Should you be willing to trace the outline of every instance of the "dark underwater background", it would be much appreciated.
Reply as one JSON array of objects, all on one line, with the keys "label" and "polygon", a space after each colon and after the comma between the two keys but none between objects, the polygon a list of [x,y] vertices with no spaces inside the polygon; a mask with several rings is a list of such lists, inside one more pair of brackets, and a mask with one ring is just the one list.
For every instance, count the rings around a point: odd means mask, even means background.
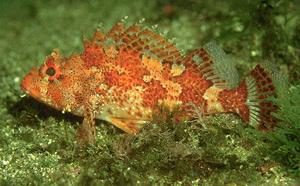
[{"label": "dark underwater background", "polygon": [[[236,0],[222,1],[212,0],[208,1],[200,0],[142,0],[138,1],[126,0],[122,1],[112,0],[68,0],[34,1],[0,0],[0,185],[176,185],[296,185],[300,183],[300,16],[300,0]],[[76,148],[74,136],[76,129],[81,122],[81,118],[58,112],[28,97],[24,97],[19,85],[22,78],[33,66],[38,66],[54,48],[59,48],[65,56],[82,51],[82,38],[90,38],[96,29],[107,31],[119,20],[130,23],[141,22],[146,26],[152,27],[157,32],[172,40],[183,53],[202,46],[213,39],[235,60],[241,77],[257,64],[268,61],[277,66],[289,81],[282,89],[283,94],[273,99],[280,106],[276,116],[280,121],[275,129],[269,132],[261,132],[244,124],[239,118],[231,114],[221,114],[198,119],[187,124],[177,125],[155,118],[152,124],[145,127],[139,135],[133,136],[126,134],[105,122],[97,121],[97,143],[84,150]]]}]

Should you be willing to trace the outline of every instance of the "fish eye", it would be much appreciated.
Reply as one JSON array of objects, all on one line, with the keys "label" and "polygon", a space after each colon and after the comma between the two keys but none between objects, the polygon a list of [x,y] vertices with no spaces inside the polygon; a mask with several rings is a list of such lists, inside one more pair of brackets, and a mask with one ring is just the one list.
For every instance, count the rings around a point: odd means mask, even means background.
[{"label": "fish eye", "polygon": [[49,69],[48,67],[45,73],[50,76],[54,76],[56,72],[56,71],[53,67],[49,67]]}]

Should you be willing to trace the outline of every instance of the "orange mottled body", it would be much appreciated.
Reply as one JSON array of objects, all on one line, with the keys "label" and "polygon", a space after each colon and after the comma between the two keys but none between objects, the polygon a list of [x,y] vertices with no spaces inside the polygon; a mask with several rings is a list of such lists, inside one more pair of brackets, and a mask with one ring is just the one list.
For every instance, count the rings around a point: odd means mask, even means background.
[{"label": "orange mottled body", "polygon": [[204,115],[221,112],[230,112],[237,113],[245,122],[257,123],[265,127],[275,122],[270,113],[275,110],[275,106],[264,99],[274,94],[274,87],[271,79],[263,68],[257,66],[248,77],[238,85],[237,73],[230,60],[220,48],[213,43],[209,43],[202,48],[191,52],[185,56],[181,55],[175,46],[167,41],[159,35],[137,25],[126,28],[119,22],[105,35],[97,31],[91,41],[84,41],[84,51],[80,54],[75,54],[67,58],[62,57],[57,50],[47,57],[43,65],[38,69],[32,69],[22,82],[22,88],[34,98],[59,110],[71,112],[84,118],[83,123],[76,134],[83,144],[93,142],[95,133],[94,120],[96,118],[108,121],[116,126],[129,133],[137,133],[142,126],[150,121],[159,107],[165,107],[171,111],[176,110],[181,119],[191,119],[194,115],[191,104],[201,109]]}]

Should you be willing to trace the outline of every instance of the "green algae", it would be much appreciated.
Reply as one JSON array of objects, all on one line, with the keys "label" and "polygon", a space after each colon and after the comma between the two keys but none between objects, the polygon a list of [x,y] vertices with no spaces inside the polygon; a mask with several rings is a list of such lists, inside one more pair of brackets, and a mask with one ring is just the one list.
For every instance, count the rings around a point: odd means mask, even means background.
[{"label": "green algae", "polygon": [[[233,0],[227,2],[215,1],[148,1],[84,1],[68,0],[70,1],[0,1],[0,8],[0,78],[0,185],[107,185],[114,184],[131,185],[140,184],[145,185],[160,184],[193,185],[292,185],[299,181],[299,114],[295,112],[299,103],[299,79],[299,21],[299,17],[296,13],[300,6],[296,1],[278,1],[273,0],[253,1],[241,4],[241,1]],[[279,127],[273,132],[266,134],[245,126],[238,118],[232,115],[221,115],[204,118],[200,118],[196,121],[175,125],[170,122],[156,120],[141,131],[141,135],[133,136],[125,134],[109,124],[97,120],[97,143],[84,150],[76,148],[74,133],[82,119],[68,114],[62,114],[27,97],[23,98],[19,85],[21,79],[30,68],[39,64],[55,48],[59,48],[65,56],[82,50],[82,38],[90,37],[96,29],[108,30],[113,24],[127,16],[126,22],[136,22],[146,17],[145,25],[157,27],[156,30],[174,41],[183,52],[202,46],[208,41],[215,40],[230,54],[235,58],[241,74],[248,71],[253,64],[268,60],[279,65],[284,72],[290,70],[289,77],[292,83],[288,96],[276,98],[281,108],[278,116],[281,120]]]}]

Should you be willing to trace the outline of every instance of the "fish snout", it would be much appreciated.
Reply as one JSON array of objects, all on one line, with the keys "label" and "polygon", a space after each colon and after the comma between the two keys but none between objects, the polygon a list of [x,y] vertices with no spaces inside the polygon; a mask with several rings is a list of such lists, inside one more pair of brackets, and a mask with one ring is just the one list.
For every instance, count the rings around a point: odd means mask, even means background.
[{"label": "fish snout", "polygon": [[21,83],[21,89],[25,92],[31,96],[36,98],[39,97],[40,93],[39,80],[40,82],[39,77],[38,70],[34,68],[24,77]]}]

